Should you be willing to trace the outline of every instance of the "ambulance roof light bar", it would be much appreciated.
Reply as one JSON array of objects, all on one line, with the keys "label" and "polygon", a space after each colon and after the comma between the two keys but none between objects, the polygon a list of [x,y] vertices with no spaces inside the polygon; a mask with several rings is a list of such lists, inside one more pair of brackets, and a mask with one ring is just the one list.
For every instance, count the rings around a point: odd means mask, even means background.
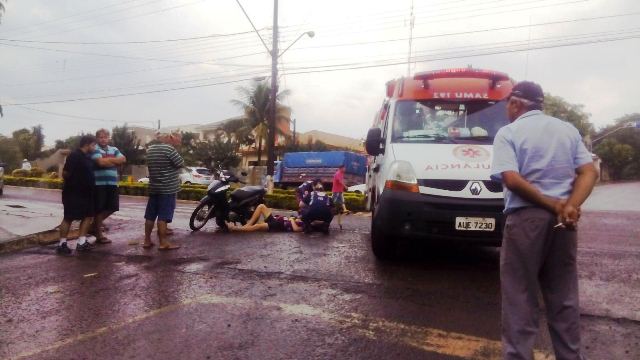
[{"label": "ambulance roof light bar", "polygon": [[422,80],[424,84],[424,89],[429,88],[429,80],[452,78],[470,78],[491,80],[490,88],[494,89],[498,81],[505,81],[510,79],[506,73],[488,70],[469,68],[454,68],[452,69],[448,69],[423,72],[415,74],[414,80]]}]

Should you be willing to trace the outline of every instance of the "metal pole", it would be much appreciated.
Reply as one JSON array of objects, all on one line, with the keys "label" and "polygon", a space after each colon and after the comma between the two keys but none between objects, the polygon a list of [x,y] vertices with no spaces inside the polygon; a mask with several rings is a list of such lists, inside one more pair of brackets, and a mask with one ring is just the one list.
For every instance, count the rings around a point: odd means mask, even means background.
[{"label": "metal pole", "polygon": [[278,0],[274,0],[273,32],[273,44],[271,53],[272,59],[271,91],[270,98],[270,103],[268,120],[267,145],[268,150],[267,163],[267,175],[273,176],[274,172],[275,150],[276,126],[276,103],[278,71],[277,67],[278,53]]},{"label": "metal pole", "polygon": [[414,15],[414,1],[412,0],[411,4],[410,23],[410,28],[409,47],[407,63],[407,77],[410,77],[411,73],[411,66],[412,44],[413,32],[415,16]]},{"label": "metal pole", "polygon": [[296,146],[296,119],[293,119],[293,145]]}]

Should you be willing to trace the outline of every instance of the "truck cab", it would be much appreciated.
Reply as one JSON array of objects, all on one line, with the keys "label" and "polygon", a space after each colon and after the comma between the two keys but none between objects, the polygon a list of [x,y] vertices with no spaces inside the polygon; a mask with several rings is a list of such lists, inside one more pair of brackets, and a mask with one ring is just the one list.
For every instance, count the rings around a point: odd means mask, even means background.
[{"label": "truck cab", "polygon": [[502,185],[490,179],[490,171],[493,154],[493,138],[499,129],[508,123],[506,112],[506,100],[515,82],[506,74],[495,71],[465,68],[461,69],[449,69],[418,73],[411,77],[387,82],[386,98],[367,136],[366,147],[368,154],[373,157],[367,178],[368,196],[372,213],[371,233],[372,249],[378,259],[387,259],[394,256],[397,242],[401,239],[436,242],[441,241],[500,246],[504,222]]}]

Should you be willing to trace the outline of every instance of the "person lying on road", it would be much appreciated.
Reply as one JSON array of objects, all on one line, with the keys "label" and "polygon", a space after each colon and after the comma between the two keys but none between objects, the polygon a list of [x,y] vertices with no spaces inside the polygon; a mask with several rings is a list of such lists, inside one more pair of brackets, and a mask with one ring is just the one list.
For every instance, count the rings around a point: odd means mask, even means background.
[{"label": "person lying on road", "polygon": [[[237,226],[232,223],[227,223],[228,231],[245,232],[302,232],[304,229],[304,225],[302,221],[294,217],[287,217],[272,214],[272,210],[263,204],[259,204],[248,223],[243,226]],[[264,218],[264,222],[258,222],[262,216]]]}]

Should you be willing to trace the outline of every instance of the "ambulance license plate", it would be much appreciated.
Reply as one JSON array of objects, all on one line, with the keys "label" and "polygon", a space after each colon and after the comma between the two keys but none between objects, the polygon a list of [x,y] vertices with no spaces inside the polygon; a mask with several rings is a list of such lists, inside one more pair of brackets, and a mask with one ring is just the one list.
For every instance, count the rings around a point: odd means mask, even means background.
[{"label": "ambulance license plate", "polygon": [[495,218],[463,217],[456,217],[455,222],[455,229],[465,231],[494,231],[495,227]]}]

